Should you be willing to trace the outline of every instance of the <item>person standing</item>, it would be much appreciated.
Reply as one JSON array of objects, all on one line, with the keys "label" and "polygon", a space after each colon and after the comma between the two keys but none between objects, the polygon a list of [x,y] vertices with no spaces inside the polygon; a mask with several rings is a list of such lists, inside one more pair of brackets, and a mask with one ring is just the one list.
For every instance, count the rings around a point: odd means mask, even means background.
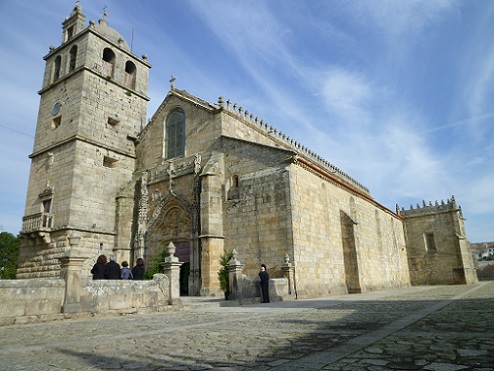
[{"label": "person standing", "polygon": [[106,266],[105,273],[105,278],[108,279],[120,279],[121,271],[120,266],[115,260],[115,256],[111,254],[110,259],[110,260]]},{"label": "person standing", "polygon": [[105,271],[107,263],[107,259],[105,255],[100,255],[97,259],[97,260],[92,269],[91,268],[91,272],[93,276],[93,280],[105,279]]},{"label": "person standing", "polygon": [[144,260],[141,258],[137,258],[136,264],[132,270],[133,278],[135,280],[142,280],[144,277],[145,269],[144,264]]},{"label": "person standing", "polygon": [[262,295],[262,299],[261,303],[268,303],[270,302],[269,295],[269,275],[265,264],[261,264],[260,271],[259,273],[261,290]]},{"label": "person standing", "polygon": [[122,279],[126,279],[128,280],[133,279],[133,275],[131,270],[128,266],[128,262],[127,261],[123,261],[122,263],[121,274],[120,278]]}]

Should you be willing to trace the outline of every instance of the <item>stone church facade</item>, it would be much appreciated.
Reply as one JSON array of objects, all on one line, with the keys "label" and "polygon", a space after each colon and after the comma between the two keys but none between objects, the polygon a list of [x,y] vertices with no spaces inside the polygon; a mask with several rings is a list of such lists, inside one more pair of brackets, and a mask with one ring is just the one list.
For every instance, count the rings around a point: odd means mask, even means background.
[{"label": "stone church facade", "polygon": [[299,298],[401,287],[413,284],[443,284],[476,282],[476,276],[465,233],[462,212],[453,197],[445,203],[392,211],[373,199],[367,188],[307,148],[221,96],[216,103],[210,103],[176,88],[172,78],[170,91],[150,120],[146,124],[148,73],[151,66],[145,57],[135,56],[118,32],[108,26],[106,19],[86,24],[82,9],[77,5],[63,23],[62,43],[45,56],[46,65],[33,151],[25,213],[23,221],[19,278],[56,277],[60,273],[59,258],[80,252],[90,257],[85,263],[88,273],[98,254],[116,255],[118,261],[127,260],[132,265],[139,256],[150,264],[171,241],[177,246],[176,254],[183,263],[181,279],[184,293],[190,295],[220,295],[218,275],[220,256],[226,251],[236,250],[246,276],[256,278],[260,262],[266,264],[272,277],[282,277],[281,267],[287,257],[293,265],[295,289]]}]

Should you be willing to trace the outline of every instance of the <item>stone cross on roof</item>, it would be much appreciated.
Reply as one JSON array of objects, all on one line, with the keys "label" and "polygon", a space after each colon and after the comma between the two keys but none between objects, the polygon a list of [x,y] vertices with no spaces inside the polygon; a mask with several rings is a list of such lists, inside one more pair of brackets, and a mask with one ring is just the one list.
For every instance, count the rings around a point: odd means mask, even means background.
[{"label": "stone cross on roof", "polygon": [[175,83],[174,83],[176,79],[175,76],[171,75],[171,77],[169,81],[171,85],[170,84],[171,90],[173,90],[175,89]]}]

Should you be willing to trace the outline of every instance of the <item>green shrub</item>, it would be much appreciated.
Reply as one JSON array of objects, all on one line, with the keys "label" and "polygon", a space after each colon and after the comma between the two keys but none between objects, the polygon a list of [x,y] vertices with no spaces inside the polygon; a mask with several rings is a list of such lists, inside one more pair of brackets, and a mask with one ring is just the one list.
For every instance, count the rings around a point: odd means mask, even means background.
[{"label": "green shrub", "polygon": [[147,280],[153,279],[153,275],[159,273],[163,273],[163,269],[161,265],[162,262],[164,262],[167,255],[165,255],[165,251],[163,250],[156,256],[154,260],[150,263],[146,269],[144,276],[144,279]]},{"label": "green shrub", "polygon": [[15,236],[8,232],[0,232],[0,265],[2,268],[0,274],[0,279],[15,279],[19,256],[20,238]]},{"label": "green shrub", "polygon": [[224,252],[220,257],[219,261],[222,267],[219,271],[218,274],[220,285],[221,290],[225,292],[226,294],[229,290],[229,276],[228,271],[226,267],[233,256],[232,251],[228,251],[230,250]]}]

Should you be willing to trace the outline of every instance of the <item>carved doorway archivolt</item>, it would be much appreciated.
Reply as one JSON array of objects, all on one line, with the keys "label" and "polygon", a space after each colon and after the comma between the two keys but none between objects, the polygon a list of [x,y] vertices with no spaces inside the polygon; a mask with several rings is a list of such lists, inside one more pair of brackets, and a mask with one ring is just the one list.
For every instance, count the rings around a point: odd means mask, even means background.
[{"label": "carved doorway archivolt", "polygon": [[179,257],[181,262],[186,262],[190,261],[190,256],[186,256],[189,250],[186,246],[190,243],[191,230],[192,226],[191,221],[191,215],[182,203],[176,200],[169,200],[161,202],[157,205],[158,209],[154,211],[152,219],[148,228],[148,245],[151,255],[156,255],[167,245],[172,242],[176,245],[177,249],[175,256]]}]

